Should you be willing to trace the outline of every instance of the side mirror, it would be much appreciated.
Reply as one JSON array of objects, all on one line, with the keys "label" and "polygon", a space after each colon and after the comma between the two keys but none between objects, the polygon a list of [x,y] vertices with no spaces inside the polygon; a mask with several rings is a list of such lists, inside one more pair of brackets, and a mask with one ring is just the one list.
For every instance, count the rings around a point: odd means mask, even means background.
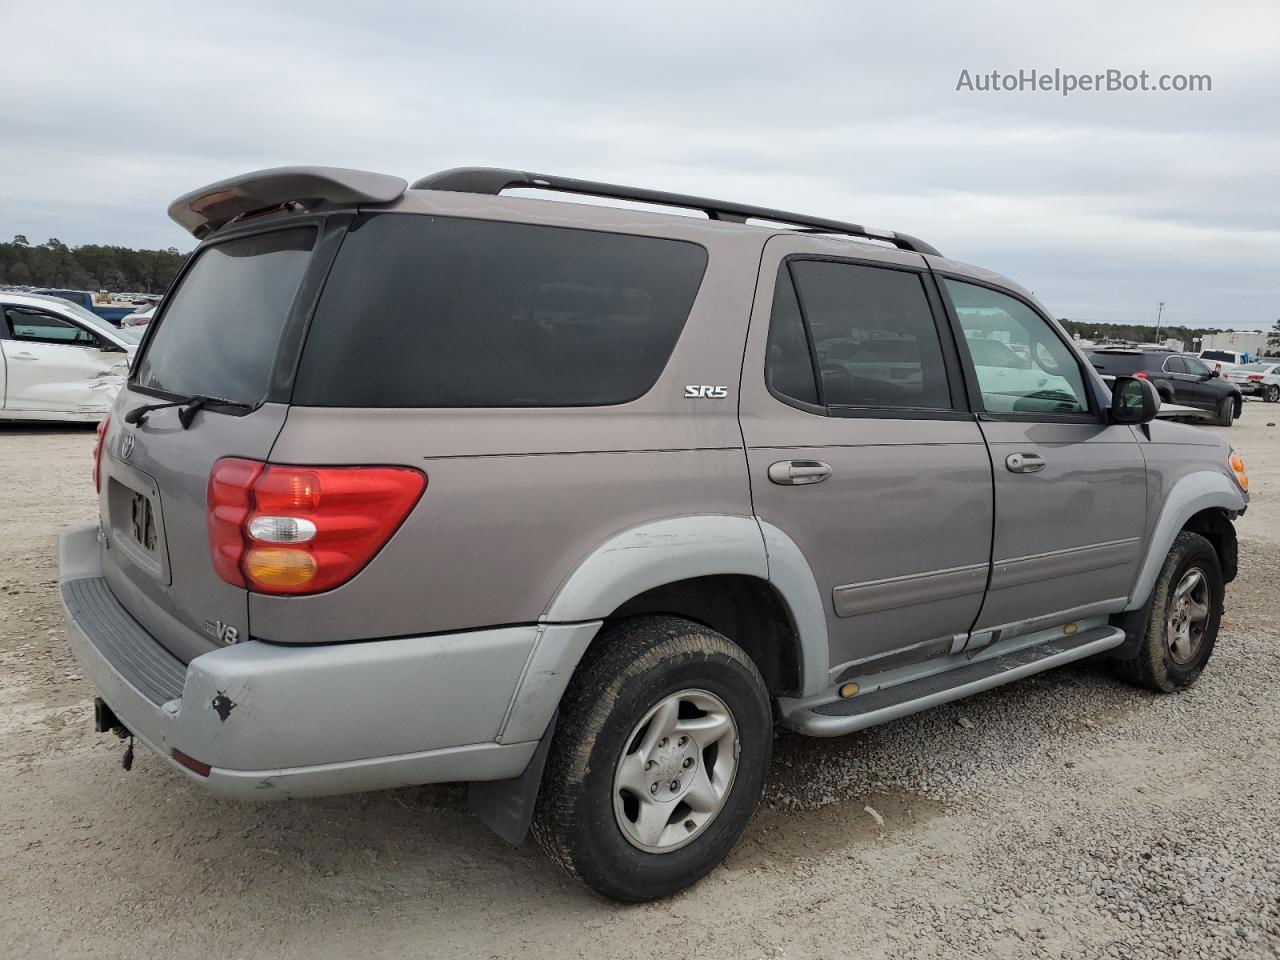
[{"label": "side mirror", "polygon": [[98,347],[101,352],[108,353],[128,353],[124,347],[107,340],[99,340]]},{"label": "side mirror", "polygon": [[1136,425],[1150,422],[1157,416],[1161,403],[1160,398],[1154,386],[1146,379],[1124,376],[1118,376],[1113,383],[1110,419],[1113,423]]},{"label": "side mirror", "polygon": [[1210,372],[1210,378],[1217,378],[1221,377],[1221,369],[1215,369]]}]

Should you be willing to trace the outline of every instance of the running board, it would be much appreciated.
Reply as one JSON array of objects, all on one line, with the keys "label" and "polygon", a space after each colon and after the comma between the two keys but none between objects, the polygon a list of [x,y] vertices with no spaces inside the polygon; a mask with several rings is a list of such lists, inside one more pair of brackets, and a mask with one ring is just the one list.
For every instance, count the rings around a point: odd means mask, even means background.
[{"label": "running board", "polygon": [[1033,646],[965,661],[950,669],[845,699],[787,710],[784,703],[783,722],[787,727],[808,735],[824,737],[839,736],[892,720],[999,686],[1045,670],[1088,657],[1119,646],[1125,639],[1124,630],[1109,626],[1099,626],[1071,636],[1064,636]]}]

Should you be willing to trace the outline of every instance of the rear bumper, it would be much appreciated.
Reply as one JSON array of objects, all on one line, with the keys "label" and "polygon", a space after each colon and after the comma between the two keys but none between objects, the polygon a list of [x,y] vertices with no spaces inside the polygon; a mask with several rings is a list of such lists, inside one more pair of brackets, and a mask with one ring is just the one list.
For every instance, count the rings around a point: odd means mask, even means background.
[{"label": "rear bumper", "polygon": [[[288,646],[251,641],[213,651],[182,664],[136,622],[113,595],[103,577],[95,526],[68,529],[60,539],[60,585],[70,646],[99,695],[133,734],[188,778],[221,796],[258,799],[333,794],[443,781],[500,780],[518,776],[529,763],[545,724],[513,723],[512,716],[529,712],[512,708],[535,649],[547,647],[549,633],[582,631],[582,626],[501,628],[454,634],[341,644]],[[173,760],[174,749],[212,767],[204,777]]]}]

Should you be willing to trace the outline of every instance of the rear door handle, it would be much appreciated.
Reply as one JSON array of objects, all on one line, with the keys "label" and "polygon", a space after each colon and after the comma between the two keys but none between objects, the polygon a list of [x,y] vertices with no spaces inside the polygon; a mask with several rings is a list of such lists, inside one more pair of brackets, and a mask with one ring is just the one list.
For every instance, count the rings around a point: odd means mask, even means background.
[{"label": "rear door handle", "polygon": [[23,352],[24,353],[17,353],[10,355],[10,359],[21,360],[25,360],[29,361],[38,359],[35,355]]},{"label": "rear door handle", "polygon": [[1044,459],[1035,453],[1013,453],[1006,458],[1006,466],[1013,473],[1033,473],[1042,470],[1046,465]]},{"label": "rear door handle", "polygon": [[818,483],[828,478],[832,472],[830,465],[816,460],[788,460],[772,463],[768,469],[769,479],[774,483],[784,485],[804,485]]}]

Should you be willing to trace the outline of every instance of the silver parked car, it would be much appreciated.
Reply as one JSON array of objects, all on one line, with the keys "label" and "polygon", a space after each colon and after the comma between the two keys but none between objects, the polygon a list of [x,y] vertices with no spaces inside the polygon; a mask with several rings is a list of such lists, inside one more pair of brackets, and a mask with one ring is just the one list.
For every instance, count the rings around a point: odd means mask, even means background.
[{"label": "silver parked car", "polygon": [[[1160,402],[1150,382],[1120,375],[1110,390],[1032,295],[1000,275],[955,261],[908,235],[751,206],[513,171],[460,168],[418,180],[327,168],[281,168],[214,183],[174,201],[169,213],[202,241],[161,305],[96,451],[100,522],[62,534],[59,571],[71,645],[99,694],[97,727],[135,736],[192,781],[228,798],[302,797],[443,781],[467,781],[477,815],[513,843],[532,831],[551,857],[598,892],[626,902],[665,896],[701,878],[730,851],[754,811],[768,770],[775,721],[811,736],[839,736],[1086,657],[1105,655],[1131,681],[1169,693],[1195,682],[1214,649],[1226,585],[1237,573],[1233,520],[1247,508],[1245,465],[1216,434],[1154,419]],[[501,195],[514,186],[692,208],[707,218]]]}]

